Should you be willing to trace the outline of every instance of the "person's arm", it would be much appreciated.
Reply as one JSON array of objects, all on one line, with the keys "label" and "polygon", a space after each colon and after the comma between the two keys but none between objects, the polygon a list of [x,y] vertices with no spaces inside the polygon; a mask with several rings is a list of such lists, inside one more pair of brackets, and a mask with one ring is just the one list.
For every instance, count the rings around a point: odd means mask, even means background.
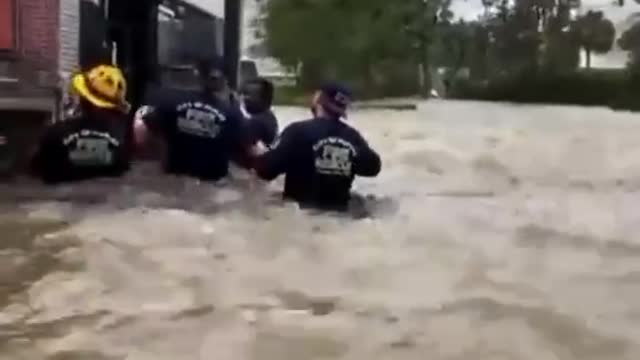
[{"label": "person's arm", "polygon": [[176,98],[178,94],[168,90],[154,87],[150,87],[145,90],[143,105],[138,108],[134,116],[134,142],[137,155],[149,155],[157,150],[160,145],[165,139],[169,131],[172,115],[175,109],[174,104]]},{"label": "person's arm", "polygon": [[354,171],[357,176],[368,177],[374,177],[378,175],[381,170],[381,159],[378,153],[370,147],[368,143],[362,138],[360,138],[357,155],[355,161],[355,167]]},{"label": "person's arm", "polygon": [[268,111],[254,116],[247,121],[250,129],[253,143],[261,142],[268,147],[272,145],[278,136],[278,123],[276,118],[272,112]]},{"label": "person's arm", "polygon": [[143,105],[135,112],[134,119],[134,135],[136,145],[142,147],[145,145],[151,136],[156,135],[160,132],[162,127],[160,123],[161,121],[159,111],[157,108],[151,105]]},{"label": "person's arm", "polygon": [[272,180],[286,172],[288,167],[293,159],[293,155],[300,150],[297,146],[297,142],[299,141],[299,136],[296,132],[296,124],[292,124],[285,128],[280,136],[269,150],[257,158],[254,163],[254,167],[258,176],[265,180]]},{"label": "person's arm", "polygon": [[141,158],[156,158],[161,157],[164,151],[166,139],[171,130],[171,125],[170,123],[171,115],[168,113],[172,110],[167,106],[158,106],[144,105],[137,110],[134,119],[134,140],[136,157]]},{"label": "person's arm", "polygon": [[275,115],[272,111],[268,111],[264,114],[264,118],[262,119],[263,133],[263,142],[268,146],[272,145],[275,141],[278,134],[279,127],[278,125],[278,121]]},{"label": "person's arm", "polygon": [[232,108],[228,114],[228,142],[229,140],[232,161],[245,168],[251,168],[254,157],[253,144],[252,134],[247,120],[239,109]]}]

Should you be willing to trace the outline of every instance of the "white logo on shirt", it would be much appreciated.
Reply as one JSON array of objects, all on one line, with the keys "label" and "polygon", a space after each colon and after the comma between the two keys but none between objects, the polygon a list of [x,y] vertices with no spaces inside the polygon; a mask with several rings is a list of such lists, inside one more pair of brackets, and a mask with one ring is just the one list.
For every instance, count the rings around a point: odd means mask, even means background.
[{"label": "white logo on shirt", "polygon": [[108,166],[113,164],[114,160],[114,147],[119,147],[119,141],[109,135],[108,133],[90,130],[84,130],[74,133],[68,136],[63,140],[63,144],[68,148],[69,159],[75,166]]},{"label": "white logo on shirt", "polygon": [[226,117],[217,109],[207,104],[199,102],[189,102],[181,104],[177,108],[178,113],[177,126],[179,131],[196,136],[208,138],[216,138],[221,131],[223,123],[226,121]]},{"label": "white logo on shirt", "polygon": [[313,148],[315,159],[315,168],[317,173],[325,175],[352,176],[353,170],[353,160],[357,154],[355,147],[349,142],[341,138],[333,137],[329,137],[321,140],[314,144]]}]

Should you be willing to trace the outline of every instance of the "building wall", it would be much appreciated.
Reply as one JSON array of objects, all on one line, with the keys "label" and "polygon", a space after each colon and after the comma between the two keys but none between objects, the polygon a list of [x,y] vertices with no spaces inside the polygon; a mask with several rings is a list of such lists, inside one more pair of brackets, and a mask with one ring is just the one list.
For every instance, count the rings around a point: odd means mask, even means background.
[{"label": "building wall", "polygon": [[11,80],[0,83],[0,99],[9,96],[28,96],[28,94],[56,86],[57,82],[58,48],[59,0],[10,0],[15,2],[16,47],[8,52],[0,54],[0,78]]},{"label": "building wall", "polygon": [[60,0],[59,23],[59,47],[58,51],[59,57],[59,65],[58,67],[59,75],[63,81],[67,80],[73,72],[77,70],[79,58],[79,44],[80,2],[85,0]]},{"label": "building wall", "polygon": [[59,0],[17,0],[18,4],[19,44],[18,44],[20,52],[26,60],[36,66],[40,69],[50,71],[56,71],[58,64],[58,48]]},{"label": "building wall", "polygon": [[60,2],[65,0],[15,0],[16,7],[17,47],[8,56],[0,58],[0,76],[12,80],[0,83],[0,132],[6,140],[5,171],[24,170],[28,163],[30,152],[46,124],[54,119],[58,108],[58,56],[59,42],[58,35]]},{"label": "building wall", "polygon": [[12,49],[15,45],[15,28],[14,23],[15,21],[14,16],[15,8],[13,0],[0,0],[0,51],[4,51]]},{"label": "building wall", "polygon": [[61,79],[67,79],[72,73],[78,69],[80,21],[80,1],[89,1],[97,4],[97,0],[16,0],[18,19],[18,60],[22,78],[33,80],[33,76],[29,72],[40,72],[36,77],[42,77],[42,71],[49,73],[44,84],[39,83],[43,81],[36,81],[36,85],[48,85],[52,81],[56,82]]}]

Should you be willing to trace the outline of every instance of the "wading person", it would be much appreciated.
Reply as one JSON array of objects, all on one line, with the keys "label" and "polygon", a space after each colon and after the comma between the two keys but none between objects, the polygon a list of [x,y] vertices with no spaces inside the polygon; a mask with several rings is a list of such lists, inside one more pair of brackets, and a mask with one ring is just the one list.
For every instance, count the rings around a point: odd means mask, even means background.
[{"label": "wading person", "polygon": [[261,142],[268,147],[273,144],[277,136],[279,128],[277,119],[271,110],[274,94],[274,86],[269,80],[262,78],[255,78],[244,83],[241,89],[242,108],[251,137],[252,143]]},{"label": "wading person", "polygon": [[[278,123],[277,119],[271,110],[274,93],[274,88],[271,82],[262,78],[255,78],[246,82],[241,86],[239,107],[244,117],[245,127],[248,131],[249,141],[252,146],[258,145],[268,148],[272,145],[276,138],[278,133]],[[234,156],[234,162],[242,167],[247,168],[251,167],[250,159],[241,153]]]},{"label": "wading person", "polygon": [[215,181],[227,176],[230,160],[235,156],[240,156],[245,164],[251,148],[250,137],[240,110],[228,101],[228,89],[226,79],[223,73],[221,59],[202,61],[195,67],[200,87],[197,91],[176,91],[152,104],[143,107],[136,112],[134,130],[137,147],[142,150],[151,135],[162,140],[164,151],[164,168],[167,173],[194,177],[203,180]]},{"label": "wading person", "polygon": [[86,72],[75,75],[72,79],[70,94],[75,107],[68,119],[51,125],[45,132],[37,148],[32,164],[33,173],[47,183],[55,183],[90,179],[101,177],[115,177],[123,175],[129,168],[130,159],[125,141],[127,129],[127,116],[130,107],[126,100],[127,84],[121,70],[111,65],[99,65]]},{"label": "wading person", "polygon": [[285,174],[284,197],[297,202],[303,207],[310,207],[326,210],[347,211],[353,181],[356,176],[375,177],[381,170],[381,161],[379,155],[372,149],[358,131],[343,121],[352,96],[347,88],[339,84],[329,84],[322,87],[315,95],[312,101],[312,119],[294,123],[286,127],[272,148],[254,160],[255,171],[262,179],[271,180],[282,174]]}]

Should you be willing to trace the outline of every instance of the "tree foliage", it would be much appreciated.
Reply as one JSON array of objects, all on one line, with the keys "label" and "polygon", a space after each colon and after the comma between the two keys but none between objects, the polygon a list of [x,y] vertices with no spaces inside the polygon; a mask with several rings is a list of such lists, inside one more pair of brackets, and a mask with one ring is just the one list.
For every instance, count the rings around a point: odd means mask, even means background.
[{"label": "tree foliage", "polygon": [[572,11],[580,7],[580,0],[516,0],[512,2],[505,0],[484,0],[485,14],[479,19],[478,24],[482,29],[476,31],[474,42],[479,49],[473,52],[474,56],[485,56],[484,61],[472,61],[485,69],[472,69],[471,74],[483,74],[487,78],[514,76],[523,73],[537,72],[564,73],[574,71],[579,67],[580,49],[584,49],[587,56],[587,66],[590,66],[592,53],[605,53],[611,50],[615,37],[615,29],[612,22],[606,18],[602,12],[588,12],[582,16],[576,17]]},{"label": "tree foliage", "polygon": [[633,67],[637,67],[640,63],[640,22],[633,25],[625,32],[622,35],[618,40],[618,44],[621,48],[629,53],[629,65]]},{"label": "tree foliage", "polygon": [[351,80],[364,89],[378,89],[383,92],[391,83],[403,83],[414,91],[416,86],[416,71],[418,64],[429,62],[437,18],[446,21],[454,15],[448,10],[450,0],[303,0],[270,0],[264,8],[265,43],[269,53],[290,69],[299,69],[301,82],[306,86],[312,86],[325,79],[336,77]]},{"label": "tree foliage", "polygon": [[603,11],[588,11],[586,14],[576,19],[572,26],[578,43],[585,51],[586,57],[586,67],[591,68],[591,57],[592,53],[606,53],[610,51],[614,43],[616,33],[614,25],[611,21],[605,18]]},{"label": "tree foliage", "polygon": [[[448,69],[448,75],[451,80],[466,68],[472,79],[482,80],[518,76],[524,73],[566,73],[578,69],[580,48],[586,51],[589,66],[592,53],[603,53],[610,50],[615,37],[614,25],[600,12],[589,12],[581,17],[575,18],[572,11],[580,6],[580,0],[483,0],[484,14],[475,21],[455,21],[449,0],[268,0],[263,9],[264,48],[285,66],[299,74],[300,83],[309,89],[325,79],[338,78],[349,81],[359,89],[373,96],[415,93],[422,83],[427,90],[430,86],[429,70],[436,67]],[[419,79],[417,75],[423,73],[425,78]]]}]

